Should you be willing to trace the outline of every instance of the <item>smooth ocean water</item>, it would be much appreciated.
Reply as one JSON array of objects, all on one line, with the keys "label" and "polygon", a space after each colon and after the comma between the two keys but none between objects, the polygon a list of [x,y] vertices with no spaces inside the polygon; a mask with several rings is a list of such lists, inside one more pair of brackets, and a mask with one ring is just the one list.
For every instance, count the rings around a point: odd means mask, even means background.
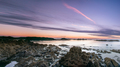
[{"label": "smooth ocean water", "polygon": [[[85,47],[88,48],[101,49],[109,50],[114,49],[120,49],[120,42],[114,42],[116,41],[112,42],[99,41],[91,40],[55,40],[51,41],[33,41],[38,43],[41,44],[46,44],[50,45],[48,44],[58,45],[56,46],[63,44],[69,45],[70,47],[75,46]],[[108,46],[105,45],[108,44]]]}]

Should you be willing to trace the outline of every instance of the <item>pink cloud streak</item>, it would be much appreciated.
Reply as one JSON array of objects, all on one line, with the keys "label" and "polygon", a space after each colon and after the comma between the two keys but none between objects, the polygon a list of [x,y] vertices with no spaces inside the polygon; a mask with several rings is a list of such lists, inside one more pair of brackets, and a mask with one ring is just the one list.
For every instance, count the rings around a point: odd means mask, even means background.
[{"label": "pink cloud streak", "polygon": [[68,5],[69,4],[63,3],[65,7],[66,7],[75,11],[75,12],[80,14],[89,20],[95,23],[96,25],[96,22],[91,19],[81,12],[75,8]]}]

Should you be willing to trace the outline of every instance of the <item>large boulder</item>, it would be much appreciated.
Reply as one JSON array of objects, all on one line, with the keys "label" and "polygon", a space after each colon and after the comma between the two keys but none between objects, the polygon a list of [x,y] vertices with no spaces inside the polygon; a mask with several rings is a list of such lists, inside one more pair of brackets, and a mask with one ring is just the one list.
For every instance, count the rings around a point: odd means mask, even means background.
[{"label": "large boulder", "polygon": [[63,57],[61,58],[59,62],[60,64],[60,66],[71,67],[86,67],[89,61],[89,57],[90,57],[89,53],[82,52],[81,48],[79,47],[74,47],[76,46],[72,47],[68,53]]}]

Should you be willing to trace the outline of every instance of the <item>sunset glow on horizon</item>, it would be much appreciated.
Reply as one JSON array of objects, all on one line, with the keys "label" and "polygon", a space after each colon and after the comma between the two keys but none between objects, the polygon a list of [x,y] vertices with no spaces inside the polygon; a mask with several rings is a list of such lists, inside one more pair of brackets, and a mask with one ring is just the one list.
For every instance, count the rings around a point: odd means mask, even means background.
[{"label": "sunset glow on horizon", "polygon": [[93,0],[51,0],[28,0],[30,1],[24,0],[17,0],[19,1],[13,0],[9,0],[11,1],[5,0],[0,0],[0,36],[7,36],[24,37],[28,36],[32,37],[33,36],[38,37],[42,37],[61,38],[79,38],[98,39],[120,39],[120,29],[119,31],[120,25],[120,10],[119,5],[120,7],[120,1],[116,0]]}]

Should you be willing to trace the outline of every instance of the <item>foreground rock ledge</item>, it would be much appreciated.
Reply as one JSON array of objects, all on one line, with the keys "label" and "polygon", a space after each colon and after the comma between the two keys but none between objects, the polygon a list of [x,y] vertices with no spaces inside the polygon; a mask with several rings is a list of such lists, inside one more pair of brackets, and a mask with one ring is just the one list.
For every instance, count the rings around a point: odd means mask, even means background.
[{"label": "foreground rock ledge", "polygon": [[35,43],[25,40],[8,39],[7,39],[0,39],[0,67],[2,66],[3,67],[2,64],[7,64],[11,62],[11,61],[15,61],[19,62],[13,67],[48,67],[53,63],[54,63],[56,59],[58,59],[59,52],[61,51],[61,48],[58,47],[54,45],[41,44]]}]

